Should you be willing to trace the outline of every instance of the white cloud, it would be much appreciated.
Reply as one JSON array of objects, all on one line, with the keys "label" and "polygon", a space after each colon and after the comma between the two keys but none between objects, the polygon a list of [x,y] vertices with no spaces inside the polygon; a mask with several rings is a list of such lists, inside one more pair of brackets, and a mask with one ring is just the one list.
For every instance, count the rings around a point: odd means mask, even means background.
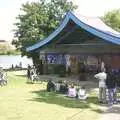
[{"label": "white cloud", "polygon": [[107,12],[113,9],[115,9],[120,8],[120,0],[73,0],[75,4],[77,4],[79,7],[77,11],[78,12],[79,12],[84,15],[89,16],[103,16],[105,12]]},{"label": "white cloud", "polygon": [[[15,23],[15,17],[20,13],[20,9],[21,5],[22,4],[28,1],[30,2],[33,1],[40,1],[38,0],[0,0],[0,39],[11,40],[12,40],[13,36],[13,31],[12,33],[13,27],[14,29],[13,23]],[[109,10],[117,8],[120,8],[120,0],[71,0],[74,1],[79,7],[77,11],[81,13],[82,15],[89,16],[101,16],[106,12]]]},{"label": "white cloud", "polygon": [[15,23],[17,15],[20,13],[20,9],[22,4],[27,2],[27,1],[31,2],[32,1],[39,1],[37,0],[3,0],[5,1],[0,1],[0,41],[1,39],[11,41],[13,38],[13,32],[14,26],[13,24]]}]

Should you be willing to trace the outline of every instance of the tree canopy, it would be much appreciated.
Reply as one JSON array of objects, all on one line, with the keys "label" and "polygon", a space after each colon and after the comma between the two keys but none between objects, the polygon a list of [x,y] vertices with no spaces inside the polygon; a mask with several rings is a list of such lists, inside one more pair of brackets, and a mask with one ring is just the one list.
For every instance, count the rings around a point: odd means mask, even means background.
[{"label": "tree canopy", "polygon": [[68,2],[68,0],[41,0],[38,2],[34,2],[30,3],[28,2],[25,4],[23,4],[21,9],[22,13],[23,14],[18,15],[17,18],[18,23],[15,23],[16,29],[14,30],[15,34],[14,32],[15,39],[12,42],[12,44],[16,46],[16,48],[21,50],[22,55],[24,55],[26,54],[25,49],[27,47],[34,44],[35,43],[39,40],[39,41],[48,36],[51,32],[55,30],[56,26],[58,26],[58,25],[62,19],[66,12],[70,11],[69,10],[73,11],[76,7],[72,2]]},{"label": "tree canopy", "polygon": [[106,24],[114,29],[119,32],[120,32],[120,9],[115,9],[117,10],[113,10],[109,12],[104,15],[103,20]]}]

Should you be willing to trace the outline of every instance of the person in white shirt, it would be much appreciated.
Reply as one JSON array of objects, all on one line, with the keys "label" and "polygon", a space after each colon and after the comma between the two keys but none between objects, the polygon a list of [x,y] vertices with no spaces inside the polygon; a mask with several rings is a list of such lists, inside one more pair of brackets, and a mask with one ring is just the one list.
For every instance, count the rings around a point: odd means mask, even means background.
[{"label": "person in white shirt", "polygon": [[97,75],[93,76],[99,80],[99,102],[102,103],[106,103],[106,85],[107,73],[105,73],[105,68],[103,68],[100,73],[96,74]]},{"label": "person in white shirt", "polygon": [[79,89],[78,94],[78,99],[82,100],[86,100],[88,98],[88,94],[86,94],[86,90],[84,86],[83,86]]}]

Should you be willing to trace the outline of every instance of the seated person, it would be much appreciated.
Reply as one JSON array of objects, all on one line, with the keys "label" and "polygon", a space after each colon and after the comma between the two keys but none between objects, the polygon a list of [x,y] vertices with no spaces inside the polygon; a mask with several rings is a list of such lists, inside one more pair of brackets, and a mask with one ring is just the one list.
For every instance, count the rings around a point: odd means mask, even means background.
[{"label": "seated person", "polygon": [[68,92],[68,86],[66,82],[62,82],[64,83],[61,83],[59,92],[65,94],[69,93]]},{"label": "seated person", "polygon": [[47,84],[47,90],[48,92],[53,91],[55,91],[55,83],[50,79]]},{"label": "seated person", "polygon": [[56,92],[60,92],[60,87],[62,83],[62,81],[59,81],[55,84],[56,88]]},{"label": "seated person", "polygon": [[79,89],[78,94],[78,99],[85,100],[87,99],[88,95],[86,94],[86,90],[84,86],[83,86]]},{"label": "seated person", "polygon": [[70,88],[68,90],[68,95],[66,96],[70,97],[74,97],[73,98],[77,96],[77,92],[76,89],[73,84],[72,84]]}]

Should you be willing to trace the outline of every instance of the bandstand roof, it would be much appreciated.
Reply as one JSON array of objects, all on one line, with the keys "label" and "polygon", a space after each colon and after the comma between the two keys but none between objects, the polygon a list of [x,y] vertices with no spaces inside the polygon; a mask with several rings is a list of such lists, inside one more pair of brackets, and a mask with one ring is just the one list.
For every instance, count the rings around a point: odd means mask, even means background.
[{"label": "bandstand roof", "polygon": [[[44,46],[51,43],[53,41],[59,42],[60,41],[64,38],[68,36],[77,28],[79,28],[87,32],[88,33],[98,37],[102,39],[106,42],[112,43],[115,44],[120,45],[120,33],[114,30],[108,26],[99,18],[87,17],[79,15],[81,14],[76,13],[76,14],[72,12],[68,12],[65,16],[63,20],[59,26],[56,30],[52,32],[49,36],[42,41],[39,42],[27,48],[26,49],[27,52],[33,51],[37,49],[39,49]],[[68,27],[71,26],[70,28]]]}]

